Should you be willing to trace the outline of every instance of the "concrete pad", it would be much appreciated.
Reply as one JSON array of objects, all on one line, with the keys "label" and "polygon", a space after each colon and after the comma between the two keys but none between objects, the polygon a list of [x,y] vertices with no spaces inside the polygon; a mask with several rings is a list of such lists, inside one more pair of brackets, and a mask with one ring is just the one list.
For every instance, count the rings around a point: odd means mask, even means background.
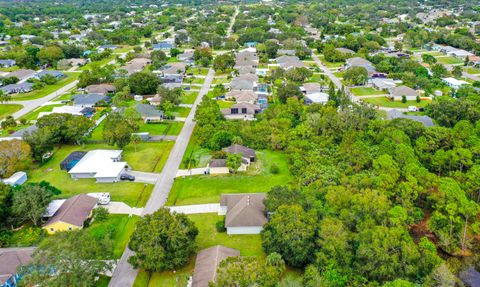
[{"label": "concrete pad", "polygon": [[220,210],[220,204],[218,203],[215,203],[211,204],[200,204],[196,205],[174,206],[167,206],[166,208],[170,209],[170,211],[173,211],[177,213],[190,214],[212,213],[218,213]]}]

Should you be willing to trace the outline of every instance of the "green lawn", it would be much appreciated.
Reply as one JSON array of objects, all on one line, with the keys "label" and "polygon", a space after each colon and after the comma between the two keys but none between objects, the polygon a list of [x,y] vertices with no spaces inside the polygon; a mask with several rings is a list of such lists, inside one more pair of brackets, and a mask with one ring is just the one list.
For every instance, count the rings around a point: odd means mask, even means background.
[{"label": "green lawn", "polygon": [[21,117],[21,118],[25,118],[27,121],[36,120],[41,112],[51,112],[55,106],[56,107],[63,106],[63,104],[57,104],[53,105],[50,105],[42,106]]},{"label": "green lawn", "polygon": [[12,72],[17,70],[21,67],[17,66],[14,66],[10,67],[1,67],[0,70],[2,72]]},{"label": "green lawn", "polygon": [[187,73],[194,73],[192,74],[197,75],[206,76],[208,73],[209,69],[208,68],[204,68],[196,67],[198,68],[194,68],[188,69]]},{"label": "green lawn", "polygon": [[23,107],[22,105],[16,104],[0,104],[0,119],[2,119],[22,109]]},{"label": "green lawn", "polygon": [[[258,161],[249,168],[247,173],[232,175],[217,175],[219,176],[207,175],[193,176],[181,178],[177,178],[169,195],[167,205],[186,205],[193,204],[214,203],[219,202],[221,194],[228,193],[244,193],[267,192],[274,186],[287,184],[291,179],[291,175],[288,169],[286,155],[280,152],[267,151],[257,152]],[[274,162],[279,167],[280,171],[278,174],[272,174],[269,169]]]},{"label": "green lawn", "polygon": [[[201,148],[198,144],[196,140],[195,133],[193,133],[186,150],[183,156],[182,162],[179,168],[185,169],[189,168],[188,165],[188,159],[192,158],[194,159],[193,164],[190,168],[201,167],[206,167],[211,157],[210,152],[208,149]],[[192,164],[192,162],[189,163]]]},{"label": "green lawn", "polygon": [[464,62],[465,61],[461,59],[456,57],[451,56],[448,56],[444,57],[438,57],[436,58],[439,63],[446,64],[452,64],[450,65],[459,64],[463,64]]},{"label": "green lawn", "polygon": [[220,108],[228,108],[232,107],[235,103],[235,102],[220,100],[218,100],[217,103],[218,104]]},{"label": "green lawn", "polygon": [[[203,84],[205,80],[205,78],[195,77],[193,77],[193,80],[190,82],[188,79],[188,77],[184,82],[192,84]],[[190,78],[191,80],[192,78],[192,77]]]},{"label": "green lawn", "polygon": [[153,123],[141,124],[139,132],[149,132],[151,136],[152,135],[178,135],[183,127],[184,123],[183,122],[171,121],[166,121],[158,123]]},{"label": "green lawn", "polygon": [[124,152],[122,158],[124,160],[131,166],[133,170],[139,171],[150,172],[155,172],[159,173],[163,168],[173,147],[174,143],[173,141],[163,141],[159,142],[144,142],[137,144],[135,152],[135,146],[131,144],[124,148]]},{"label": "green lawn", "polygon": [[[238,249],[242,256],[259,256],[264,257],[265,255],[261,245],[261,239],[260,235],[228,235],[224,232],[219,234],[215,227],[215,223],[221,220],[225,220],[223,216],[219,216],[214,213],[204,214],[187,215],[195,224],[199,230],[199,234],[196,241],[198,246],[197,251],[217,245],[222,245],[233,248]],[[168,287],[185,286],[177,283],[186,282],[193,272],[195,260],[193,255],[186,267],[178,269],[175,273],[170,271],[158,273],[154,273],[150,276],[146,271],[140,271],[134,285],[136,287],[152,287],[157,286]]]},{"label": "green lawn", "polygon": [[91,234],[97,238],[101,238],[106,236],[110,236],[113,241],[113,254],[115,259],[119,259],[128,243],[130,237],[133,232],[135,225],[135,223],[139,220],[139,216],[133,216],[114,214],[110,214],[107,220],[102,222],[94,221],[87,229]]},{"label": "green lawn", "polygon": [[350,90],[354,95],[359,96],[377,95],[381,95],[386,93],[383,91],[381,91],[371,87],[354,87],[356,88],[351,88]]},{"label": "green lawn", "polygon": [[313,74],[312,77],[311,77],[306,81],[309,82],[320,82],[324,81],[322,79],[322,77],[325,77],[321,74]]},{"label": "green lawn", "polygon": [[323,55],[319,56],[319,58],[324,65],[328,68],[338,68],[344,65],[344,62],[329,62],[326,60],[325,59]]},{"label": "green lawn", "polygon": [[467,73],[472,74],[480,74],[480,69],[478,68],[469,67],[465,69]]},{"label": "green lawn", "polygon": [[361,99],[364,101],[371,104],[383,107],[396,108],[408,108],[408,106],[411,106],[424,107],[430,103],[431,103],[431,101],[425,100],[423,100],[418,103],[415,101],[408,101],[405,103],[400,102],[402,101],[392,101],[386,97],[380,97],[376,98],[369,98]]},{"label": "green lawn", "polygon": [[195,101],[199,93],[198,91],[184,91],[182,97],[182,103],[185,104],[193,104]]},{"label": "green lawn", "polygon": [[191,109],[189,108],[176,106],[173,110],[175,116],[180,117],[187,117],[189,114]]},{"label": "green lawn", "polygon": [[217,78],[219,77],[215,78],[214,79],[212,84],[214,85],[223,84],[229,83],[232,80],[225,77]]},{"label": "green lawn", "polygon": [[[64,160],[71,152],[75,151],[99,149],[113,149],[113,147],[103,144],[88,144],[83,147],[81,146],[65,145],[55,151],[53,156],[49,161],[42,165],[38,166],[31,166],[31,170],[28,172],[29,182],[39,182],[43,180],[49,182],[63,192],[57,197],[62,198],[69,197],[77,194],[91,192],[110,192],[113,201],[122,201],[131,206],[144,206],[150,195],[154,185],[145,185],[142,183],[126,182],[108,183],[96,183],[94,179],[85,179],[73,180],[67,172],[60,169],[60,162]],[[152,157],[149,153],[156,149],[159,145],[154,144],[148,147],[148,151],[142,151],[147,149],[141,146],[149,144],[139,144],[138,150],[145,158],[138,156],[133,161],[133,147],[129,147],[125,148],[123,158],[128,161],[130,158],[132,167],[136,165],[142,165],[136,167],[155,166],[162,166],[167,156],[163,156],[158,160],[158,156]],[[143,164],[142,160],[148,162]],[[160,154],[164,153],[160,150]]]},{"label": "green lawn", "polygon": [[98,61],[91,62],[77,69],[79,71],[89,70],[95,65],[103,66],[106,65],[113,60],[115,60],[116,56],[117,55],[113,54],[111,56]]},{"label": "green lawn", "polygon": [[14,95],[12,96],[12,100],[16,100],[20,101],[27,100],[31,100],[41,98],[46,96],[65,86],[65,85],[69,84],[78,79],[79,73],[66,72],[65,75],[67,76],[56,83],[52,85],[47,85],[40,89],[27,93]]}]

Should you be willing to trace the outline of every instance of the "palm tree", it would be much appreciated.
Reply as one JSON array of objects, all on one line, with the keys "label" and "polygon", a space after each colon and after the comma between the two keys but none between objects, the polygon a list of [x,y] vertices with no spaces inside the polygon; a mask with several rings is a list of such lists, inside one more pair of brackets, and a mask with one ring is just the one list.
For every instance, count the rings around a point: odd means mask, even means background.
[{"label": "palm tree", "polygon": [[1,103],[5,103],[11,100],[12,98],[9,94],[5,94],[1,89],[0,92],[0,101]]}]

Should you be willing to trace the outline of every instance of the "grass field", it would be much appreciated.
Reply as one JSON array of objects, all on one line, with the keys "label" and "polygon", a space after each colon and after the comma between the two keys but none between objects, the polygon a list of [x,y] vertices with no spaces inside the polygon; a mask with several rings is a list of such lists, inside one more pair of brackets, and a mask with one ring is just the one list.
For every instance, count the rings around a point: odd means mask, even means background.
[{"label": "grass field", "polygon": [[170,141],[163,141],[159,142],[144,142],[137,144],[136,151],[135,150],[135,146],[131,144],[124,148],[122,159],[126,161],[132,168],[132,169],[137,171],[152,172],[161,172],[168,158],[170,152],[173,147],[174,142]]},{"label": "grass field", "polygon": [[189,114],[191,109],[189,108],[176,106],[173,110],[174,115],[178,117],[187,117]]},{"label": "grass field", "polygon": [[79,73],[72,73],[66,72],[65,75],[68,75],[67,76],[56,83],[52,85],[47,85],[40,89],[32,91],[32,92],[21,94],[17,94],[12,96],[12,100],[18,101],[38,99],[46,96],[65,86],[66,85],[71,83],[77,79],[78,79]]},{"label": "grass field", "polygon": [[113,254],[115,259],[119,259],[128,243],[130,237],[134,230],[135,224],[140,218],[137,216],[133,216],[114,214],[110,214],[107,220],[102,222],[94,221],[87,229],[91,234],[97,238],[101,238],[106,236],[110,236],[113,241]]},{"label": "grass field", "polygon": [[226,84],[230,82],[232,80],[225,77],[220,78],[216,77],[218,78],[214,78],[213,83],[211,84],[215,85],[222,84]]},{"label": "grass field", "polygon": [[25,118],[27,121],[36,120],[41,112],[51,112],[55,106],[56,107],[63,106],[63,104],[57,104],[53,105],[50,105],[42,106],[23,116],[20,118]]},{"label": "grass field", "polygon": [[97,61],[91,62],[77,69],[78,71],[91,70],[93,66],[97,65],[102,66],[106,65],[110,62],[114,60],[115,60],[116,56],[115,54],[111,55],[111,56],[101,60]]},{"label": "grass field", "polygon": [[217,103],[221,109],[224,108],[228,108],[232,107],[235,103],[235,102],[228,101],[218,100]]},{"label": "grass field", "polygon": [[[250,167],[248,172],[243,174],[214,176],[210,175],[205,176],[201,175],[182,178],[177,178],[169,195],[167,205],[186,205],[193,204],[214,203],[219,202],[221,194],[228,193],[244,193],[267,192],[274,186],[287,184],[291,179],[291,175],[288,169],[286,155],[280,152],[264,151],[257,153],[258,160]],[[278,174],[272,174],[269,169],[274,162],[279,167],[280,171]]]},{"label": "grass field", "polygon": [[203,68],[198,67],[194,68],[188,69],[187,73],[194,73],[192,74],[197,75],[206,76],[207,75],[209,70],[208,68]]},{"label": "grass field", "polygon": [[323,55],[319,56],[319,58],[324,65],[328,68],[330,69],[333,68],[338,68],[344,65],[344,62],[329,62],[326,60],[325,59]]},{"label": "grass field", "polygon": [[11,67],[0,67],[0,71],[3,72],[12,72],[17,70],[21,68],[18,66],[13,66]]},{"label": "grass field", "polygon": [[[242,256],[257,256],[264,257],[265,255],[261,245],[261,239],[260,235],[228,235],[224,232],[219,234],[215,227],[215,223],[225,218],[214,213],[206,214],[187,215],[195,224],[199,230],[199,234],[196,241],[198,246],[197,251],[217,245],[222,245],[239,250]],[[186,286],[180,284],[187,281],[189,276],[193,273],[195,259],[194,255],[186,266],[173,272],[169,271],[165,272],[149,274],[144,271],[140,271],[134,285],[136,287],[154,287],[158,286],[167,287]]]},{"label": "grass field", "polygon": [[180,166],[180,168],[185,169],[189,168],[187,165],[188,160],[187,159],[193,158],[194,160],[195,165],[191,166],[190,167],[190,168],[201,167],[206,167],[210,158],[211,158],[210,153],[211,152],[207,149],[201,148],[198,144],[195,137],[195,133],[193,133],[186,150],[183,156],[182,162]]},{"label": "grass field", "polygon": [[311,77],[306,81],[309,82],[321,82],[323,81],[322,78],[323,77],[325,76],[321,74],[313,74],[312,77]]},{"label": "grass field", "polygon": [[456,57],[450,56],[446,56],[444,57],[436,57],[437,61],[440,63],[445,64],[449,64],[453,65],[458,64],[463,64],[464,62],[463,60]]},{"label": "grass field", "polygon": [[16,104],[0,104],[0,119],[2,119],[22,109],[23,107],[22,105]]},{"label": "grass field", "polygon": [[351,88],[350,90],[354,95],[359,96],[377,95],[381,95],[386,93],[384,91],[380,91],[374,88],[370,87],[354,87],[356,88]]},{"label": "grass field", "polygon": [[184,123],[183,122],[171,121],[163,121],[165,122],[142,124],[140,127],[139,132],[149,132],[151,136],[152,135],[178,135],[180,132],[182,128]]},{"label": "grass field", "polygon": [[182,103],[187,104],[193,104],[195,101],[199,93],[200,92],[194,91],[185,91],[182,96]]},{"label": "grass field", "polygon": [[408,106],[411,106],[424,107],[430,103],[431,103],[431,101],[425,100],[423,100],[418,103],[415,101],[408,101],[405,103],[400,102],[402,101],[392,101],[385,97],[380,97],[376,98],[369,98],[361,99],[364,101],[371,104],[383,107],[396,108],[408,108]]},{"label": "grass field", "polygon": [[[72,151],[84,151],[96,149],[111,149],[115,148],[104,144],[88,144],[83,147],[79,146],[65,145],[55,151],[53,156],[49,161],[42,165],[38,166],[32,166],[30,171],[28,172],[29,182],[39,182],[43,180],[49,182],[63,192],[58,197],[63,198],[86,192],[110,192],[113,201],[122,201],[131,206],[144,206],[152,190],[153,185],[145,185],[142,183],[128,182],[106,183],[96,183],[94,179],[85,179],[73,180],[67,172],[60,169],[60,164]],[[163,166],[167,158],[168,143],[155,144],[149,143],[143,143],[138,145],[138,153],[134,155],[133,146],[130,146],[124,149],[123,157],[133,168],[138,167],[138,170],[146,170],[151,169],[160,170]],[[153,151],[156,155],[152,156]],[[158,147],[165,147],[162,149]]]}]

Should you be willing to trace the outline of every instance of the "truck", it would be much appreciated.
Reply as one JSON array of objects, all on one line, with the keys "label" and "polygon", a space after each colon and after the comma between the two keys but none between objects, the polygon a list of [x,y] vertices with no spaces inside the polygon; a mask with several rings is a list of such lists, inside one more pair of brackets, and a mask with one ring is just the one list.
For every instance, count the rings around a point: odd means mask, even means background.
[{"label": "truck", "polygon": [[106,192],[102,193],[90,193],[86,194],[97,199],[99,201],[97,201],[99,205],[108,205],[110,202],[110,193]]}]

